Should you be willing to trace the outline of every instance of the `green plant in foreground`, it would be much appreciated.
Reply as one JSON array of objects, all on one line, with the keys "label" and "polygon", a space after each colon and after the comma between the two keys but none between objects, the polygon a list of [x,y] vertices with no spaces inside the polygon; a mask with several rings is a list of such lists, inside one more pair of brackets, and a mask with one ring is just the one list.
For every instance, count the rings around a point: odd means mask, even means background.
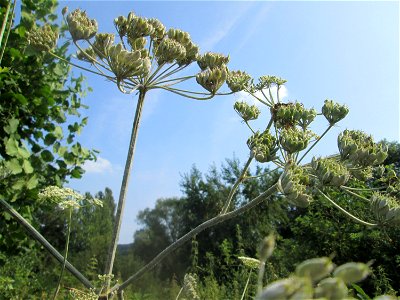
[{"label": "green plant in foreground", "polygon": [[[198,48],[192,41],[188,33],[178,29],[166,29],[159,20],[140,17],[131,12],[127,17],[121,16],[113,20],[118,33],[98,33],[97,21],[89,18],[84,11],[76,10],[68,14],[65,8],[63,14],[74,44],[78,49],[77,58],[90,66],[82,67],[57,55],[51,48],[56,45],[57,35],[50,26],[35,28],[27,35],[30,45],[40,51],[45,51],[64,62],[98,75],[116,84],[120,91],[127,94],[137,93],[138,99],[116,215],[116,220],[105,273],[107,282],[102,294],[109,298],[116,294],[121,298],[123,290],[132,282],[154,267],[173,251],[202,231],[241,214],[267,200],[271,195],[280,194],[293,206],[306,207],[320,195],[353,220],[366,226],[397,225],[400,217],[397,199],[385,198],[385,192],[372,194],[372,190],[362,190],[364,196],[359,195],[358,190],[345,186],[349,180],[359,180],[384,161],[387,155],[386,150],[382,145],[374,143],[372,137],[360,131],[346,130],[338,136],[339,154],[324,158],[314,158],[311,163],[301,164],[303,160],[333,126],[347,115],[349,108],[329,100],[325,101],[319,114],[314,108],[308,109],[298,102],[281,102],[279,91],[287,81],[275,76],[261,76],[256,85],[249,75],[241,71],[230,71],[227,66],[229,56],[208,52],[201,55]],[[207,100],[217,95],[225,95],[243,90],[271,111],[264,130],[255,131],[248,122],[259,117],[260,109],[242,102],[235,103],[234,109],[250,129],[252,136],[248,139],[249,157],[240,175],[234,184],[219,214],[196,227],[162,251],[151,261],[122,283],[109,286],[124,207],[129,178],[143,106],[146,94],[155,89],[162,89],[194,100]],[[299,269],[297,277],[288,278],[263,291],[261,295],[275,294],[278,289],[291,296],[314,294],[313,283],[320,283],[315,289],[315,294],[324,298],[331,289],[345,295],[347,273],[338,268],[336,277],[321,279],[334,269],[325,258],[325,275],[316,274],[309,268],[310,262]],[[280,178],[265,191],[241,207],[234,209],[231,204],[237,190],[246,179],[248,169],[254,160],[273,164],[283,172]],[[366,202],[366,209],[372,209],[378,217],[370,222],[360,219],[337,204],[326,193],[333,189],[338,189]],[[317,116],[322,114],[329,123],[326,129],[319,137],[309,128]],[[207,92],[197,92],[178,88],[177,85],[194,78]],[[180,72],[194,62],[201,68],[198,74],[187,76],[179,76]],[[89,288],[94,287],[73,268],[67,268]],[[232,92],[226,93],[217,93],[225,82]],[[267,253],[260,263],[266,263]],[[319,272],[322,261],[317,261]],[[65,255],[63,265],[67,264]],[[19,214],[13,214],[17,219]],[[189,276],[186,281],[191,282]]]}]

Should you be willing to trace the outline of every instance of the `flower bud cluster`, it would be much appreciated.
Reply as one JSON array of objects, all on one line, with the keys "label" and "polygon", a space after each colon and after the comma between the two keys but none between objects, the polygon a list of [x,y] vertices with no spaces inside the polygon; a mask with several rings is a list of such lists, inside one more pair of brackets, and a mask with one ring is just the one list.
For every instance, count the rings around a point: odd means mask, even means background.
[{"label": "flower bud cluster", "polygon": [[86,61],[92,63],[95,61],[96,55],[96,54],[92,47],[88,47],[88,48],[80,50],[79,49],[76,55],[79,60]]},{"label": "flower bud cluster", "polygon": [[254,258],[242,256],[239,256],[238,259],[247,267],[251,269],[257,269],[259,268],[261,263],[260,260]]},{"label": "flower bud cluster", "polygon": [[123,16],[119,16],[119,17],[114,19],[114,24],[118,33],[120,36],[121,37],[126,36],[128,32],[129,25],[135,17],[135,16],[134,12],[130,12],[128,15],[128,19]]},{"label": "flower bud cluster", "polygon": [[254,120],[257,119],[260,114],[260,111],[256,105],[251,105],[251,106],[245,102],[241,101],[243,102],[236,101],[234,105],[234,109],[244,121]]},{"label": "flower bud cluster", "polygon": [[294,102],[296,103],[278,103],[271,107],[271,112],[272,116],[277,128],[283,128],[292,127],[296,125],[300,126],[304,131],[308,127],[315,118],[317,114],[316,109],[305,109],[302,103]]},{"label": "flower bud cluster", "polygon": [[153,31],[151,35],[150,36],[153,40],[154,41],[156,42],[162,39],[163,39],[166,34],[166,29],[164,25],[159,20],[154,18],[151,18],[146,21],[153,27]]},{"label": "flower bud cluster", "polygon": [[325,100],[322,109],[322,113],[328,121],[330,125],[333,125],[345,118],[349,111],[348,107],[345,105],[341,105],[332,101],[333,100]]},{"label": "flower bud cluster", "polygon": [[272,87],[274,85],[278,86],[278,87],[286,83],[287,82],[286,80],[276,76],[266,75],[259,77],[259,81],[254,87],[255,90],[263,90],[263,89]]},{"label": "flower bud cluster", "polygon": [[264,133],[257,132],[248,139],[247,144],[251,152],[255,159],[259,162],[267,162],[271,161],[276,158],[276,153],[278,150],[276,141],[275,137],[271,135],[268,131],[262,132]]},{"label": "flower bud cluster", "polygon": [[311,164],[314,172],[317,177],[322,185],[329,185],[338,187],[346,184],[350,177],[350,174],[348,170],[344,165],[337,161],[333,159],[325,158],[321,158],[317,159],[313,158]]},{"label": "flower bud cluster", "polygon": [[387,156],[387,149],[381,144],[375,144],[371,136],[364,133],[364,132],[356,130],[346,130],[338,135],[338,146],[341,157],[344,161],[347,159],[355,165],[363,166],[365,167],[379,164],[383,163]]},{"label": "flower bud cluster", "polygon": [[214,95],[218,90],[224,83],[226,80],[228,73],[227,67],[224,64],[220,67],[208,68],[201,72],[196,75],[196,79],[197,83]]},{"label": "flower bud cluster", "polygon": [[306,260],[298,265],[294,274],[290,277],[276,281],[270,284],[257,296],[256,300],[287,299],[336,299],[340,300],[349,299],[349,291],[347,286],[365,279],[371,272],[368,264],[351,262],[341,265],[336,268],[330,259],[325,257]]},{"label": "flower bud cluster", "polygon": [[177,42],[182,45],[185,49],[185,56],[182,58],[177,59],[177,61],[178,65],[182,66],[183,65],[187,65],[195,61],[197,58],[199,50],[199,47],[193,43],[189,34],[189,33],[183,31],[178,29],[170,28],[172,29],[169,29],[167,34],[169,38]]},{"label": "flower bud cluster", "polygon": [[35,27],[33,30],[28,33],[27,38],[29,45],[30,45],[35,49],[39,51],[49,51],[53,49],[56,45],[58,37],[58,32],[52,28],[49,24],[46,24],[42,27]]},{"label": "flower bud cluster", "polygon": [[198,57],[197,62],[199,66],[203,71],[207,69],[219,68],[223,68],[224,67],[228,64],[229,60],[229,55],[225,56],[222,54],[210,52],[208,52]]},{"label": "flower bud cluster", "polygon": [[281,191],[285,196],[290,203],[295,206],[304,208],[309,206],[310,202],[312,201],[312,197],[308,193],[308,185],[310,184],[310,180],[308,174],[304,170],[304,169],[298,166],[288,166],[282,174],[280,178]]},{"label": "flower bud cluster", "polygon": [[67,15],[66,20],[68,25],[69,31],[74,41],[81,40],[88,40],[96,35],[98,29],[98,25],[96,19],[89,19],[85,12],[80,10],[81,9],[77,9]]},{"label": "flower bud cluster", "polygon": [[144,75],[149,73],[151,64],[149,57],[141,58],[141,52],[136,50],[136,51],[131,52],[124,49],[121,43],[111,46],[109,50],[109,64],[112,71],[114,73],[118,80],[122,80],[134,76]]},{"label": "flower bud cluster", "polygon": [[132,16],[133,14],[132,12],[128,17],[127,21],[128,23],[127,33],[126,34],[128,38],[132,40],[135,39],[143,37],[151,36],[154,32],[154,27],[149,23],[147,18],[136,16]]},{"label": "flower bud cluster", "polygon": [[106,33],[100,33],[95,36],[95,40],[92,47],[97,56],[102,59],[108,57],[109,53],[109,50],[114,43],[115,36],[114,34]]},{"label": "flower bud cluster", "polygon": [[374,193],[370,200],[372,210],[375,215],[380,222],[385,224],[396,225],[400,225],[400,203],[397,198],[379,193]]},{"label": "flower bud cluster", "polygon": [[249,87],[251,78],[247,73],[239,70],[240,71],[230,71],[228,72],[228,76],[226,82],[229,88],[232,92],[238,92],[244,90]]},{"label": "flower bud cluster", "polygon": [[300,130],[296,127],[289,127],[287,128],[283,128],[280,132],[280,144],[285,151],[290,154],[303,150],[307,147],[310,140],[315,135],[309,130]]}]

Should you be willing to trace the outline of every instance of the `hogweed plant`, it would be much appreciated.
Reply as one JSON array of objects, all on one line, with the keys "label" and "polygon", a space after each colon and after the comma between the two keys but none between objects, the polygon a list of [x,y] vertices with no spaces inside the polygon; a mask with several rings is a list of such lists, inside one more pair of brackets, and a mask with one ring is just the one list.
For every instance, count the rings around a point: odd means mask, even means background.
[{"label": "hogweed plant", "polygon": [[[301,102],[281,102],[280,91],[287,81],[275,76],[261,76],[256,83],[245,71],[233,71],[228,69],[229,56],[210,52],[200,54],[199,48],[191,39],[189,33],[175,28],[166,29],[159,20],[140,17],[131,12],[126,17],[120,16],[114,20],[116,33],[99,33],[97,21],[89,18],[85,12],[78,9],[70,13],[65,7],[62,12],[73,43],[77,48],[76,59],[87,66],[60,57],[53,51],[57,43],[58,33],[49,25],[34,28],[28,35],[28,41],[31,47],[54,56],[62,61],[113,82],[123,94],[134,94],[137,101],[126,162],[117,206],[116,219],[104,274],[108,283],[102,294],[107,298],[117,294],[122,298],[122,292],[128,285],[161,262],[166,256],[204,230],[239,215],[278,194],[285,198],[290,205],[297,207],[308,207],[312,201],[326,200],[356,222],[372,227],[396,225],[400,222],[400,207],[395,197],[383,190],[357,189],[345,186],[351,180],[365,180],[372,176],[373,171],[389,176],[379,165],[383,163],[387,155],[385,146],[374,142],[372,137],[361,131],[345,130],[338,137],[338,153],[327,157],[313,158],[310,163],[301,164],[309,153],[331,129],[349,113],[348,107],[327,99],[320,109],[306,108]],[[109,277],[112,273],[115,255],[141,116],[146,95],[154,89],[160,89],[194,100],[208,100],[218,95],[229,95],[240,91],[245,92],[270,110],[263,129],[255,130],[250,122],[260,117],[260,108],[242,101],[236,102],[233,107],[252,132],[247,141],[249,156],[240,175],[232,186],[229,194],[218,215],[199,225],[162,251],[151,261],[123,282],[110,287]],[[248,178],[248,168],[253,162],[274,164],[282,173],[278,180],[265,191],[241,207],[234,208],[232,202],[239,187]],[[375,215],[375,220],[362,220],[346,210],[329,197],[331,190],[339,190],[365,202],[367,209],[371,209]],[[88,288],[94,288],[93,284],[68,263],[65,256],[62,260],[68,270]],[[327,120],[327,128],[319,136],[311,130],[310,126],[318,116]],[[193,79],[205,90],[195,91],[183,89],[181,84]],[[34,235],[60,261],[60,254],[53,248],[47,245],[47,241],[36,231]],[[183,70],[195,63],[201,68],[197,74],[183,75]],[[231,92],[217,93],[225,83]],[[29,225],[21,221],[29,231]],[[22,218],[18,214],[13,217]]]}]

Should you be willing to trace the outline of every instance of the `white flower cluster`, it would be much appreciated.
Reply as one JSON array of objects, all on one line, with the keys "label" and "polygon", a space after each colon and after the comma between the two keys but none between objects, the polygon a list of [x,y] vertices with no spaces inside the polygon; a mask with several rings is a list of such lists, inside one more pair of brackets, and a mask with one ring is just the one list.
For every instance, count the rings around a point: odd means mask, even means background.
[{"label": "white flower cluster", "polygon": [[259,268],[261,263],[260,260],[254,258],[241,256],[237,258],[240,260],[241,260],[244,265],[252,269],[256,269]]},{"label": "white flower cluster", "polygon": [[39,198],[43,201],[48,201],[57,204],[61,210],[70,209],[78,209],[83,206],[83,201],[86,200],[90,204],[100,206],[104,206],[101,200],[95,198],[91,199],[86,198],[82,195],[70,188],[62,188],[55,186],[49,186],[44,189],[38,194]]}]

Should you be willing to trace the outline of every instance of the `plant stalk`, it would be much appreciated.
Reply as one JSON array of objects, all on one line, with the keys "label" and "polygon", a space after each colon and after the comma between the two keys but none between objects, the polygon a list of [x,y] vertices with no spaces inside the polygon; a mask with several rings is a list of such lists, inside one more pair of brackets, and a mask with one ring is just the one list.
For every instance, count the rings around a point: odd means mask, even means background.
[{"label": "plant stalk", "polygon": [[235,210],[225,214],[221,214],[215,217],[204,222],[193,229],[180,238],[175,242],[166,248],[161,252],[147,264],[121,284],[116,285],[108,292],[111,294],[117,291],[123,290],[128,286],[135,280],[139,278],[158,264],[165,258],[174,251],[188,241],[194,236],[205,230],[218,224],[233,218],[249,210],[258,205],[273,194],[278,191],[278,183],[274,183],[269,189],[253,199],[251,201]]},{"label": "plant stalk", "polygon": [[[14,217],[18,223],[24,227],[32,236],[35,239],[58,261],[62,264],[64,263],[64,258],[45,238],[26,220],[10,205],[2,199],[0,199],[0,203],[10,215]],[[82,275],[74,266],[67,261],[65,261],[65,265],[66,269],[80,281],[83,285],[89,289],[94,288],[94,287],[87,278]]]},{"label": "plant stalk", "polygon": [[112,237],[110,246],[108,254],[107,264],[106,265],[105,274],[111,275],[112,273],[118,240],[122,221],[123,214],[126,198],[128,186],[129,179],[133,162],[136,143],[138,132],[146,91],[145,89],[141,88],[139,92],[139,96],[134,119],[129,147],[124,171],[119,197]]}]

